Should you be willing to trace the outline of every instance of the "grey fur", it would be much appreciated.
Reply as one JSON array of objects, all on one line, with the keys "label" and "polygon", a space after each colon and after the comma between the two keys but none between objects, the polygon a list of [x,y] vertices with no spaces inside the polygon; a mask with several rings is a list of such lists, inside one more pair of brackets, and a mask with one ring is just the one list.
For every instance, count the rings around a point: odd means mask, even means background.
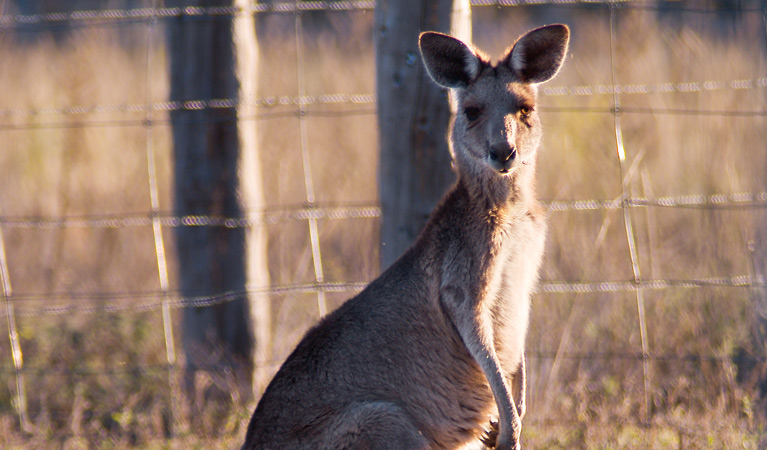
[{"label": "grey fur", "polygon": [[447,35],[425,32],[419,41],[428,72],[437,83],[453,89],[458,113],[452,120],[450,141],[458,179],[435,210],[414,245],[367,288],[310,329],[268,386],[252,417],[243,449],[454,449],[480,439],[490,417],[499,417],[483,440],[498,449],[517,449],[525,406],[524,342],[528,323],[530,293],[536,282],[545,240],[545,214],[536,201],[534,186],[536,152],[542,135],[535,108],[536,84],[555,76],[567,50],[569,31],[563,24],[536,29],[520,38],[495,66],[475,49]]}]

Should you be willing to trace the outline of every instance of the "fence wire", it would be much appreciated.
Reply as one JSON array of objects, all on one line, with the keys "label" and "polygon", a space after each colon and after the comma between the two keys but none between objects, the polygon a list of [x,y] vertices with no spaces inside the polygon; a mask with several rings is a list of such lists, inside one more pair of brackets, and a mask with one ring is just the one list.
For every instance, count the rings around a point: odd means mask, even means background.
[{"label": "fence wire", "polygon": [[[294,14],[299,95],[269,96],[241,103],[238,99],[189,100],[153,102],[148,88],[144,103],[68,105],[37,109],[0,109],[0,130],[112,126],[142,126],[146,131],[147,176],[151,210],[132,213],[45,217],[12,217],[0,214],[0,269],[5,307],[0,312],[8,324],[14,366],[0,365],[0,371],[14,375],[16,384],[16,406],[22,427],[28,428],[24,375],[65,375],[164,374],[177,370],[171,310],[223,304],[243,297],[272,299],[303,294],[316,296],[320,316],[327,312],[325,293],[355,293],[363,290],[369,280],[336,282],[325,280],[319,239],[318,220],[378,219],[382,215],[377,204],[323,204],[317,201],[308,154],[310,142],[306,130],[306,119],[314,115],[348,116],[375,113],[375,93],[337,93],[308,96],[304,83],[302,13],[326,11],[373,11],[375,1],[312,1],[253,4],[247,7],[195,7],[179,8],[153,7],[130,9],[90,10],[0,16],[0,33],[53,28],[59,26],[143,25],[147,27],[147,78],[152,73],[149,53],[155,44],[158,21],[180,18],[211,20],[242,14]],[[298,117],[306,204],[270,209],[235,217],[195,215],[179,216],[160,209],[152,134],[157,126],[170,124],[167,113],[183,110],[232,109],[244,104],[264,112],[237,120],[263,120],[275,117]],[[11,289],[2,230],[47,229],[119,229],[151,226],[160,285],[159,291],[69,292],[38,294],[15,293]],[[315,277],[311,283],[272,286],[186,298],[170,288],[162,230],[184,227],[247,228],[282,224],[292,222],[307,222]],[[721,209],[767,209],[767,192],[745,192],[683,195],[652,198],[632,196],[624,182],[619,198],[544,202],[550,213],[619,210],[623,213],[633,277],[627,280],[567,281],[544,280],[536,290],[542,294],[580,294],[633,293],[636,297],[642,351],[608,352],[527,352],[531,359],[629,360],[643,363],[644,424],[650,419],[651,362],[730,363],[736,360],[730,355],[654,353],[649,347],[644,313],[644,291],[719,287],[741,289],[767,288],[764,276],[748,274],[681,279],[644,279],[636,248],[638,244],[632,228],[632,212],[638,208]],[[15,318],[20,317],[60,316],[70,314],[120,314],[125,313],[161,313],[166,343],[166,363],[122,368],[81,368],[23,367]],[[621,113],[648,114],[767,117],[767,110],[720,110],[628,107],[621,104],[621,96],[724,91],[760,91],[767,87],[767,77],[652,83],[620,84],[615,76],[613,63],[612,84],[541,87],[541,94],[552,97],[610,96],[613,105],[600,108],[540,108],[552,112],[610,113],[615,118],[615,143],[623,180],[625,158],[620,120]],[[510,7],[522,5],[543,4],[571,7],[595,6],[609,8],[611,25],[617,10],[660,10],[658,2],[603,0],[576,2],[568,0],[472,0],[474,7]],[[116,113],[136,114],[137,119],[98,121],[98,115]],[[675,11],[711,13],[730,9],[683,6]],[[231,371],[232,365],[200,366],[201,370]],[[762,13],[764,8],[737,7],[730,11]],[[361,107],[356,109],[322,111],[326,106]],[[764,363],[766,358],[759,356],[741,356],[745,360]],[[611,54],[616,38],[611,26]],[[266,364],[277,367],[281,361],[274,360]],[[66,120],[51,121],[54,116],[64,116]]]},{"label": "fence wire", "polygon": [[[72,105],[39,109],[0,109],[0,118],[16,121],[55,115],[78,116],[111,113],[122,113],[171,112],[185,110],[229,109],[244,106],[266,109],[277,109],[288,106],[296,106],[300,108],[296,114],[308,114],[322,112],[305,109],[310,106],[341,105],[375,105],[376,98],[374,93],[336,93],[327,95],[271,96],[251,100],[227,99],[168,101],[125,104]],[[575,97],[627,95],[643,95],[655,93],[694,93],[732,90],[737,91],[761,89],[767,87],[767,78],[748,79],[692,81],[674,83],[643,83],[607,85],[545,86],[540,89],[544,96],[555,97],[570,96]],[[735,110],[731,111],[653,108],[622,107],[619,112],[656,114],[661,113],[682,114],[686,112],[713,115],[766,115],[765,111]],[[592,112],[614,113],[613,108],[578,108],[579,111]],[[0,129],[17,129],[18,125],[11,122],[0,123]],[[558,111],[564,108],[542,107],[541,111]],[[127,124],[144,125],[144,121],[125,121]],[[256,119],[270,117],[265,113],[252,118]],[[24,124],[28,126],[44,126],[46,123]],[[159,123],[170,123],[167,119],[155,119]]]},{"label": "fence wire", "polygon": [[[168,291],[135,292],[125,291],[90,293],[59,292],[39,294],[17,294],[8,297],[16,306],[14,310],[16,316],[31,317],[72,314],[93,314],[131,312],[136,313],[163,311],[166,306],[175,309],[212,306],[227,303],[247,295],[252,298],[266,298],[287,297],[302,294],[316,294],[320,291],[327,293],[347,293],[352,294],[362,291],[369,281],[365,280],[356,282],[320,282],[290,285],[277,285],[240,291],[234,291],[213,295],[183,297],[178,292]],[[581,282],[568,281],[564,282],[546,281],[540,283],[534,292],[549,294],[571,294],[630,293],[642,290],[664,290],[720,287],[731,288],[767,288],[764,278],[747,275],[724,277],[710,277],[691,279],[664,279]],[[67,302],[67,304],[54,306],[39,306],[58,302]],[[0,316],[9,316],[8,310],[0,311]]]},{"label": "fence wire", "polygon": [[[381,211],[379,205],[322,205],[314,202],[313,206],[297,206],[290,208],[285,208],[246,212],[245,217],[227,217],[203,215],[190,215],[178,216],[166,211],[153,211],[145,213],[132,213],[45,217],[0,217],[0,227],[8,229],[128,228],[151,226],[156,223],[163,227],[171,228],[188,227],[209,227],[246,228],[280,224],[296,221],[321,220],[373,219],[380,218]],[[630,197],[608,200],[590,199],[566,201],[542,201],[542,205],[552,213],[585,211],[616,210],[624,208],[644,208],[648,207],[690,209],[760,209],[767,208],[767,192],[738,192],[729,194],[665,196],[656,198]]]},{"label": "fence wire", "polygon": [[[36,14],[3,14],[0,18],[0,29],[14,29],[32,26],[50,27],[56,24],[91,26],[103,24],[128,23],[174,19],[183,17],[201,19],[225,18],[241,14],[294,14],[313,12],[373,11],[376,1],[368,0],[349,1],[337,0],[335,1],[305,1],[262,3],[254,3],[245,7],[233,6],[146,7],[142,8],[95,10],[82,10],[55,12]],[[663,8],[658,2],[631,0],[471,0],[471,7],[513,7],[522,6],[553,5],[562,7],[602,6],[630,10],[659,11]],[[675,12],[715,13],[724,12],[763,12],[760,6],[736,5],[738,6],[718,5],[711,7],[692,7],[687,5],[675,7]]]},{"label": "fence wire", "polygon": [[[618,352],[569,352],[563,353],[535,351],[526,351],[526,358],[546,360],[558,358],[583,361],[596,360],[606,361],[615,360],[668,362],[681,364],[686,363],[714,363],[725,364],[739,362],[767,362],[767,357],[697,354],[653,353],[647,353],[626,351]],[[25,368],[25,373],[31,376],[38,376],[61,375],[86,377],[104,375],[165,375],[170,368],[164,364],[149,364],[145,365],[135,365],[127,367],[29,367]],[[234,364],[205,364],[198,366],[201,371],[224,373],[241,366]],[[0,366],[0,373],[11,374],[16,373],[13,368]],[[277,367],[283,362],[279,360],[274,360],[266,363],[268,367]]]}]

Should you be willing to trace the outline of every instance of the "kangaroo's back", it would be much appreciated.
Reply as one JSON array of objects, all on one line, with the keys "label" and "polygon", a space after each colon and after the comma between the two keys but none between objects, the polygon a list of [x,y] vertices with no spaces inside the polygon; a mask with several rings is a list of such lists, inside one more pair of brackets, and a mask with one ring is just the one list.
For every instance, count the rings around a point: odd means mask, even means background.
[{"label": "kangaroo's back", "polygon": [[545,239],[545,219],[534,197],[535,159],[542,132],[535,108],[538,84],[555,76],[566,52],[569,30],[561,24],[536,29],[520,38],[495,65],[472,47],[444,34],[424,33],[419,40],[425,65],[435,82],[452,90],[459,110],[451,122],[450,144],[458,175],[457,182],[445,196],[412,247],[368,287],[310,329],[271,381],[253,414],[243,449],[330,449],[359,448],[382,449],[455,449],[477,438],[499,449],[519,448],[519,433],[524,412],[524,340],[527,328],[530,293],[536,281]]}]

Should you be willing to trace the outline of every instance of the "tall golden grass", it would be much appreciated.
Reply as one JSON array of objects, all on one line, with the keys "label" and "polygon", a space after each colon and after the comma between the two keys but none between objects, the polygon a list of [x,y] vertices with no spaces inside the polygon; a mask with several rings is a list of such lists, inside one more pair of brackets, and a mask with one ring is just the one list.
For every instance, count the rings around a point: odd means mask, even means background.
[{"label": "tall golden grass", "polygon": [[[0,447],[164,447],[233,448],[240,443],[252,405],[206,398],[206,386],[227,384],[214,374],[197,380],[198,396],[184,400],[172,418],[160,311],[33,314],[42,307],[71,304],[126,304],[147,300],[139,293],[160,289],[151,227],[2,228],[3,234],[17,310],[33,434],[20,433],[14,406],[15,379],[9,345],[0,345]],[[646,411],[637,297],[634,291],[535,295],[528,344],[529,407],[522,439],[529,448],[754,448],[765,443],[763,404],[755,384],[741,383],[732,357],[742,351],[764,358],[766,350],[753,347],[748,329],[754,314],[751,290],[737,287],[677,288],[644,291],[648,348],[652,354],[684,356],[649,361],[650,412]],[[9,33],[0,34],[0,68],[0,140],[0,216],[5,217],[52,217],[150,212],[146,141],[150,140],[157,163],[161,210],[172,210],[172,152],[167,114],[155,111],[151,129],[144,126],[145,113],[124,111],[74,113],[45,110],[73,106],[141,104],[165,101],[169,90],[164,33],[141,23],[127,26],[78,28],[58,41],[41,34],[22,42]],[[612,95],[542,96],[540,109],[546,132],[539,160],[539,197],[547,201],[620,199],[625,190],[632,198],[766,191],[765,115],[704,114],[693,111],[763,111],[767,95],[763,87],[619,95],[626,159],[622,173],[617,154]],[[475,39],[478,46],[498,55],[522,31],[546,22],[566,21],[573,29],[571,54],[555,86],[632,84],[753,79],[765,76],[765,37],[761,13],[680,13],[664,16],[652,10],[618,9],[611,37],[609,10],[601,7],[499,8],[474,9]],[[649,208],[630,208],[642,278],[670,280],[753,275],[749,245],[765,216],[763,208]],[[376,203],[377,132],[373,105],[310,105],[306,121],[316,197],[321,204]],[[589,211],[552,211],[542,282],[598,282],[634,280],[622,209],[600,209]],[[307,30],[302,54],[307,95],[374,93],[375,78],[372,12],[347,14],[330,13]],[[306,200],[296,105],[275,106],[259,110],[259,146],[268,209],[304,204]],[[326,281],[366,281],[378,274],[378,221],[373,219],[321,220],[320,239]],[[298,95],[294,16],[274,15],[260,21],[261,96]],[[314,281],[307,223],[297,221],[268,226],[270,277],[275,286]],[[314,294],[273,297],[273,371],[318,316]],[[171,267],[171,289],[176,288],[172,229],[164,229]],[[194,403],[210,413],[190,418],[186,405]],[[330,295],[330,307],[338,306],[350,293]],[[180,424],[172,441],[167,437],[172,419]],[[117,291],[134,293],[122,299],[109,296]]]}]

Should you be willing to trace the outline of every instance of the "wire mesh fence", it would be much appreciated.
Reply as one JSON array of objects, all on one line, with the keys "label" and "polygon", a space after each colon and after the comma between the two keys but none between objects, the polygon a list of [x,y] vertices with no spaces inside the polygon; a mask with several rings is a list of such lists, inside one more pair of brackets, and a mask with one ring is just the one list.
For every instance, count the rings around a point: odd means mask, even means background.
[{"label": "wire mesh fence", "polygon": [[[181,437],[203,428],[211,442],[223,434],[236,441],[251,405],[217,399],[214,417],[197,428],[189,418],[182,399],[174,380],[182,364],[179,309],[219,305],[245,296],[274,304],[272,359],[264,362],[271,374],[309,325],[365,286],[378,272],[376,157],[372,1],[250,3],[247,7],[166,7],[156,2],[139,2],[142,7],[24,12],[6,0],[0,19],[0,50],[23,69],[3,68],[0,84],[15,91],[0,101],[0,166],[7,175],[0,185],[0,272],[9,345],[0,350],[0,369],[6,389],[0,411],[10,432],[39,430],[71,436],[88,435],[88,414],[115,443]],[[547,22],[566,21],[573,28],[574,44],[560,79],[541,87],[541,112],[546,129],[539,190],[549,211],[550,233],[528,339],[531,424],[580,427],[615,413],[622,422],[671,428],[679,448],[713,429],[689,426],[707,415],[700,410],[726,411],[732,419],[716,426],[747,429],[731,438],[757,443],[756,405],[761,391],[767,357],[759,333],[766,316],[764,271],[767,188],[765,181],[767,129],[767,3],[472,1],[477,43],[482,48],[501,49],[527,28]],[[256,113],[236,119],[257,122],[267,198],[264,207],[235,218],[224,215],[180,215],[173,212],[171,112],[216,111],[243,105]],[[208,21],[253,14],[261,46],[260,97],[168,100],[165,26],[178,18]],[[270,285],[185,297],[178,286],[174,231],[189,227],[268,230]],[[232,363],[218,361],[200,368],[205,375],[193,383],[228,387]],[[123,437],[143,423],[126,415],[141,410],[158,423],[139,437]],[[97,389],[118,391],[119,402],[98,405]],[[68,68],[64,77],[45,74],[56,63]],[[147,377],[155,380],[151,389],[134,383]],[[65,386],[57,400],[54,387]]]}]

